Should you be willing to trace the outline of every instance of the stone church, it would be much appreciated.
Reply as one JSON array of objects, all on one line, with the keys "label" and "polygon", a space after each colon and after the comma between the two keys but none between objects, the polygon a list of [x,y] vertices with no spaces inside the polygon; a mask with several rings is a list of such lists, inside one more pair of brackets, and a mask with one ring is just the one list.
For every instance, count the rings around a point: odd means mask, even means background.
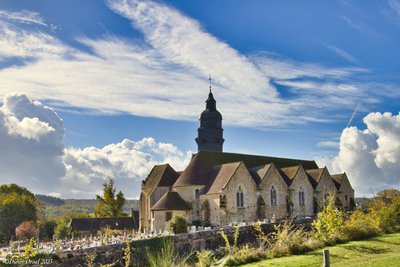
[{"label": "stone church", "polygon": [[206,103],[206,108],[200,115],[197,141],[198,147],[198,153],[193,155],[189,163],[183,171],[176,171],[168,164],[154,166],[147,177],[142,183],[140,199],[140,230],[158,231],[166,228],[169,220],[176,215],[186,218],[187,222],[194,225],[213,226],[223,226],[231,223],[250,222],[261,220],[281,219],[291,215],[300,218],[314,215],[325,202],[327,195],[331,192],[336,193],[336,203],[345,210],[351,209],[354,204],[354,191],[345,173],[332,175],[326,168],[319,168],[315,161],[223,152],[223,139],[222,116],[216,107],[216,103],[210,87],[210,91]]}]

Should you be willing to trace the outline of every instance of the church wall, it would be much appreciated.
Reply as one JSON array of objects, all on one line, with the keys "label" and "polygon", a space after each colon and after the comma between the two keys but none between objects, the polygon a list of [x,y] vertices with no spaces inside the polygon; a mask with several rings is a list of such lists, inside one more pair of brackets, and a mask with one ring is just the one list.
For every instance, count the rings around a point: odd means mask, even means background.
[{"label": "church wall", "polygon": [[168,221],[166,221],[166,215],[167,212],[171,212],[171,219],[175,216],[180,216],[184,218],[186,218],[186,211],[182,211],[178,210],[178,211],[173,210],[169,210],[167,211],[164,210],[160,211],[152,211],[152,217],[153,215],[152,221],[152,225],[151,230],[155,232],[163,231],[167,229],[168,229]]},{"label": "church wall", "polygon": [[[265,204],[265,215],[266,219],[271,220],[274,213],[277,220],[278,219],[283,218],[287,216],[286,198],[288,194],[288,189],[287,185],[281,177],[274,166],[271,166],[266,175],[263,179],[260,184],[260,191],[261,195],[264,200]],[[277,197],[277,201],[276,205],[271,205],[271,191],[273,185],[275,189]]]},{"label": "church wall", "polygon": [[[219,225],[225,225],[234,222],[238,223],[241,222],[251,222],[256,220],[256,212],[257,190],[256,185],[253,179],[244,164],[240,164],[237,170],[223,190],[221,194],[226,196],[226,208],[220,212],[220,220]],[[238,208],[236,204],[236,196],[239,186],[243,189],[244,197],[244,208]],[[225,209],[226,214],[223,213]]]},{"label": "church wall", "polygon": [[[351,208],[351,204],[350,200],[352,197],[354,201],[354,191],[351,185],[346,177],[345,177],[340,188],[338,196],[345,210],[349,210]],[[347,195],[347,199],[346,201],[346,197]]]},{"label": "church wall", "polygon": [[[201,203],[203,203],[208,200],[209,210],[209,217],[208,219],[210,224],[214,226],[219,225],[220,225],[220,203],[219,194],[209,194],[205,195],[201,195]],[[207,220],[206,216],[206,212],[203,208],[202,211],[202,217],[201,219],[203,222]]]},{"label": "church wall", "polygon": [[332,192],[336,194],[337,194],[337,189],[328,171],[324,171],[319,182],[315,192],[314,195],[318,203],[318,205],[322,206],[327,204],[325,200],[326,197]]},{"label": "church wall", "polygon": [[[293,204],[293,215],[308,216],[312,216],[314,212],[313,198],[313,194],[314,190],[312,186],[309,181],[304,169],[301,168],[298,172],[292,183],[289,188],[290,192],[290,197]],[[303,189],[304,195],[305,205],[300,205],[299,200],[299,195],[300,189]]]},{"label": "church wall", "polygon": [[196,189],[200,189],[200,195],[204,194],[203,190],[205,186],[201,185],[196,185],[194,186],[183,186],[175,187],[174,186],[173,191],[179,192],[178,193],[184,201],[188,203],[192,208],[192,210],[186,215],[188,216],[187,220],[190,222],[198,220],[201,220],[201,206],[200,197],[199,199],[195,199],[195,191]]}]

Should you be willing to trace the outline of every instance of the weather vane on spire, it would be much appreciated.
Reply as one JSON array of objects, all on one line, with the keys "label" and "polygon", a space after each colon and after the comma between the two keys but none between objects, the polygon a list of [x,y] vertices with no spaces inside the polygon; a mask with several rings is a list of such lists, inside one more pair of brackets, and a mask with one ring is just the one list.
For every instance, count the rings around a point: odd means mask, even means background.
[{"label": "weather vane on spire", "polygon": [[209,79],[208,77],[209,83],[209,88],[211,94],[211,83],[212,77],[211,79],[211,74],[209,74]]}]

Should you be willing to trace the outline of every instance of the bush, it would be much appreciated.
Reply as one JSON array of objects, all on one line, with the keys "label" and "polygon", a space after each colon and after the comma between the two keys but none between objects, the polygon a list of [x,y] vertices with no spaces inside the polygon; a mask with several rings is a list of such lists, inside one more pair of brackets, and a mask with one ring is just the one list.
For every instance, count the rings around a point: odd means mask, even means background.
[{"label": "bush", "polygon": [[371,237],[380,235],[381,233],[378,220],[370,213],[364,213],[361,209],[357,209],[353,211],[350,217],[346,220],[344,225],[341,230],[342,235],[348,240],[359,240]]},{"label": "bush", "polygon": [[147,250],[147,251],[146,255],[148,260],[151,267],[170,267],[172,266],[176,267],[185,266],[186,262],[190,255],[189,256],[185,258],[180,256],[175,253],[175,249],[174,244],[172,239],[162,239],[162,244],[161,249],[157,250],[158,251]]},{"label": "bush", "polygon": [[242,247],[241,247],[234,252],[233,254],[229,255],[225,262],[226,267],[227,266],[237,266],[266,259],[266,255],[264,251],[263,250],[252,247],[251,247],[247,245]]},{"label": "bush", "polygon": [[323,241],[329,243],[336,233],[339,232],[344,223],[345,214],[343,212],[336,208],[335,203],[335,198],[336,200],[335,194],[329,194],[327,198],[327,206],[322,209],[317,215],[317,217],[312,224],[314,237]]},{"label": "bush", "polygon": [[174,216],[172,220],[169,223],[169,227],[170,229],[174,234],[187,233],[187,224],[186,219],[180,216]]},{"label": "bush", "polygon": [[197,259],[198,261],[196,265],[198,267],[208,267],[212,266],[212,265],[214,261],[214,257],[213,252],[212,252],[209,250],[205,250],[200,252],[198,251],[196,254]]},{"label": "bush", "polygon": [[291,220],[287,220],[282,224],[274,226],[275,232],[270,235],[267,241],[268,247],[267,254],[271,257],[279,257],[287,255],[295,254],[299,254],[307,251],[310,249],[304,244],[307,240],[307,235],[303,227],[297,227],[293,224]]}]

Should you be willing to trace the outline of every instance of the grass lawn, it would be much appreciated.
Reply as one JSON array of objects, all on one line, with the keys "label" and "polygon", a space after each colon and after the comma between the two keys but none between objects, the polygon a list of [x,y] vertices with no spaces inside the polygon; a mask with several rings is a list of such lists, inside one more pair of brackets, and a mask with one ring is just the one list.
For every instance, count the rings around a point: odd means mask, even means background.
[{"label": "grass lawn", "polygon": [[[330,247],[326,247],[325,249],[329,249],[330,255],[331,266],[343,266],[347,267],[356,266],[380,266],[384,267],[389,266],[400,266],[400,233],[395,234],[391,234],[378,237],[362,241],[353,241],[345,244],[341,244]],[[272,259],[249,264],[243,266],[253,267],[276,266],[288,266],[292,267],[303,266],[323,266],[323,262],[322,249],[318,249],[307,253],[303,255],[292,256]]]}]

